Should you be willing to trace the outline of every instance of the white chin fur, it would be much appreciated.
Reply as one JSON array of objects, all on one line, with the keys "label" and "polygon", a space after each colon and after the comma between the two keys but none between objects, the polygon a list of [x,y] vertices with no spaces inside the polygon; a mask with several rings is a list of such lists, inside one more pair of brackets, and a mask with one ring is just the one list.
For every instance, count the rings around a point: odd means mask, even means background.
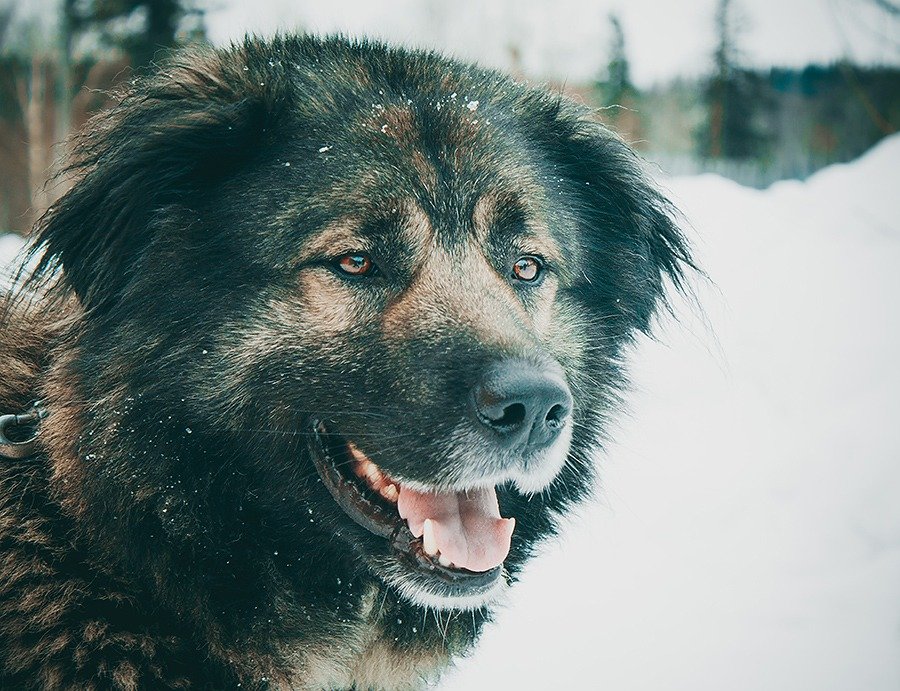
[{"label": "white chin fur", "polygon": [[400,574],[394,573],[387,577],[388,582],[395,587],[403,598],[419,606],[436,610],[443,610],[462,611],[475,610],[496,603],[504,596],[508,589],[506,579],[501,575],[492,586],[481,593],[463,596],[449,596],[436,593],[416,582],[415,579],[406,574]]},{"label": "white chin fur", "polygon": [[547,451],[545,456],[533,471],[530,467],[523,473],[515,475],[511,479],[518,491],[524,494],[535,494],[546,488],[556,477],[564,465],[569,451],[572,434],[572,427],[570,423],[562,432],[555,442]]},{"label": "white chin fur", "polygon": [[[441,488],[459,491],[495,486],[510,482],[523,494],[536,494],[546,488],[556,477],[565,464],[569,452],[572,436],[572,424],[567,424],[551,447],[538,457],[529,459],[522,468],[521,458],[512,458],[507,461],[509,467],[486,472],[482,469],[491,465],[490,461],[478,462],[478,455],[486,452],[480,449],[477,438],[467,431],[460,434],[453,439],[452,448],[463,451],[449,452],[448,462],[467,468],[463,471],[455,473],[451,481]],[[400,477],[398,481],[414,490],[422,492],[434,491],[434,487]]]}]

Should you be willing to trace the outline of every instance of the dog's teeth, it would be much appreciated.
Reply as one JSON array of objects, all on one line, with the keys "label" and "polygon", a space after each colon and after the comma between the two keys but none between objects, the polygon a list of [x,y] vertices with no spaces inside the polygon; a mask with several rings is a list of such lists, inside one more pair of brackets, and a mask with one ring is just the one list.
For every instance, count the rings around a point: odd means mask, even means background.
[{"label": "dog's teeth", "polygon": [[382,473],[375,468],[374,472],[370,471],[366,479],[370,488],[379,493],[388,483],[388,482]]},{"label": "dog's teeth", "polygon": [[438,559],[439,562],[442,566],[449,567],[453,566],[453,562],[450,561],[450,559],[441,554]]},{"label": "dog's teeth", "polygon": [[380,489],[381,495],[386,499],[392,502],[397,502],[399,496],[399,492],[395,484],[388,484]]},{"label": "dog's teeth", "polygon": [[370,462],[366,470],[367,476],[374,484],[383,479],[383,475],[377,466],[376,466]]},{"label": "dog's teeth", "polygon": [[353,471],[358,477],[363,478],[367,477],[371,463],[368,461],[358,461],[353,464]]},{"label": "dog's teeth", "polygon": [[424,521],[423,532],[423,546],[425,553],[431,556],[437,554],[438,550],[434,533],[434,527],[432,519],[427,519]]},{"label": "dog's teeth", "polygon": [[353,443],[347,441],[347,447],[355,461],[360,464],[364,465],[372,463],[361,450],[356,447]]},{"label": "dog's teeth", "polygon": [[383,478],[383,476],[379,468],[373,463],[367,460],[355,462],[353,469],[355,474],[360,477],[369,480],[374,483]]}]

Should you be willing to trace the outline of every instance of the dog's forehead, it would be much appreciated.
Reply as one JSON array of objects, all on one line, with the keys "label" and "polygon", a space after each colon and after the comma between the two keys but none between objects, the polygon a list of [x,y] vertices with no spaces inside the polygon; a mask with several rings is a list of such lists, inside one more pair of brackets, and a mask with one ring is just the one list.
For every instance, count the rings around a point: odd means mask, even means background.
[{"label": "dog's forehead", "polygon": [[[548,237],[546,192],[532,163],[505,140],[503,133],[486,125],[484,131],[469,131],[453,117],[430,121],[409,104],[394,104],[361,116],[350,124],[339,142],[322,146],[322,160],[317,168],[329,187],[325,194],[334,201],[334,208],[346,209],[346,215],[368,219],[393,219],[409,229],[409,238],[424,242],[434,242],[448,247],[473,234],[483,241],[491,230],[500,229]],[[359,223],[363,232],[380,228],[378,223]]]},{"label": "dog's forehead", "polygon": [[450,222],[434,213],[434,209],[427,211],[415,197],[392,198],[380,206],[369,204],[366,208],[332,220],[307,235],[298,259],[302,261],[354,251],[387,251],[395,256],[402,255],[412,264],[419,264],[438,247],[449,256],[461,256],[474,247],[484,254],[505,255],[510,247],[518,247],[522,251],[541,255],[555,264],[561,260],[561,246],[539,215],[527,215],[518,204],[510,205],[508,196],[489,189],[477,197],[466,215],[460,213],[450,214]]},{"label": "dog's forehead", "polygon": [[528,138],[517,93],[478,73],[462,73],[443,69],[446,65],[419,64],[407,57],[388,69],[363,62],[322,67],[336,71],[331,81],[318,74],[303,83],[304,98],[296,98],[298,118],[289,120],[293,128],[282,133],[294,168],[278,171],[279,178],[297,180],[280,214],[293,227],[323,239],[337,240],[336,227],[345,237],[330,244],[334,252],[338,247],[362,249],[394,232],[391,244],[416,252],[433,245],[452,250],[473,238],[484,247],[491,234],[507,238],[527,236],[541,241],[530,242],[532,251],[551,254],[562,224],[556,222],[546,163]]}]

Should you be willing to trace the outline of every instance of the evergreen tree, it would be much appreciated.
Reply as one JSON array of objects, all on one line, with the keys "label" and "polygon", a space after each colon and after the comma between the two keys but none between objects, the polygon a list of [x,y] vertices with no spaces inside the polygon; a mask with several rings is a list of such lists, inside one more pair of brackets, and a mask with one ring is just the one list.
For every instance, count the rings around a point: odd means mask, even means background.
[{"label": "evergreen tree", "polygon": [[604,88],[604,99],[607,104],[621,104],[626,97],[632,95],[633,89],[630,80],[630,71],[626,51],[624,32],[620,20],[616,14],[612,13],[608,17],[611,34],[610,51],[607,69],[607,76]]},{"label": "evergreen tree", "polygon": [[203,12],[192,0],[94,0],[78,3],[66,0],[64,7],[65,19],[69,24],[73,33],[96,32],[103,43],[124,51],[133,67],[140,68],[149,65],[159,51],[169,49],[185,42],[204,39]]},{"label": "evergreen tree", "polygon": [[747,159],[756,156],[761,152],[764,139],[756,122],[760,109],[763,105],[759,84],[753,72],[741,67],[736,37],[738,25],[735,15],[734,0],[719,0],[715,17],[717,42],[713,57],[713,73],[705,85],[704,96],[708,111],[707,121],[698,133],[700,154],[709,158]]},{"label": "evergreen tree", "polygon": [[623,27],[618,16],[612,13],[608,16],[610,39],[605,74],[596,82],[596,93],[603,108],[600,114],[601,119],[629,141],[636,141],[642,138],[643,124],[637,109],[639,95],[630,78],[630,70]]}]

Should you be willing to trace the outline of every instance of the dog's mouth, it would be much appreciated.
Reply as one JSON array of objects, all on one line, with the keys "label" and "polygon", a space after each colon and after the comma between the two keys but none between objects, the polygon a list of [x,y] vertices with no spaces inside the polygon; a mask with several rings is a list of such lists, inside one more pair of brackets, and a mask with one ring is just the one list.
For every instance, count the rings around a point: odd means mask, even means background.
[{"label": "dog's mouth", "polygon": [[332,431],[322,421],[314,421],[310,445],[313,459],[323,483],[343,511],[358,524],[370,532],[387,540],[393,557],[415,576],[420,585],[423,577],[439,586],[441,598],[470,595],[490,589],[501,578],[502,564],[508,555],[515,519],[501,517],[495,487],[491,486],[465,491],[421,490],[421,484],[414,488],[391,477],[351,441]]}]

